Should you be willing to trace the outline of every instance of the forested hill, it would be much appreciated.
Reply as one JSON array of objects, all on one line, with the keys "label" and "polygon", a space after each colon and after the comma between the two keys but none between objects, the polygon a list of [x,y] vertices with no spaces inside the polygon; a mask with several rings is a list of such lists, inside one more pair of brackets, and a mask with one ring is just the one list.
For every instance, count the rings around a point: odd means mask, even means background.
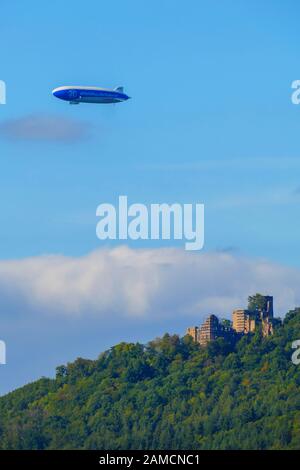
[{"label": "forested hill", "polygon": [[122,343],[101,354],[97,360],[77,359],[74,363],[58,367],[55,381],[44,378],[0,398],[0,448],[5,449],[228,449],[300,449],[300,365],[294,365],[291,360],[292,353],[291,342],[300,338],[300,308],[288,313],[282,327],[278,328],[273,337],[262,339],[259,333],[245,336],[235,344],[230,344],[220,339],[203,349],[193,343],[189,337],[165,336],[146,345]]}]

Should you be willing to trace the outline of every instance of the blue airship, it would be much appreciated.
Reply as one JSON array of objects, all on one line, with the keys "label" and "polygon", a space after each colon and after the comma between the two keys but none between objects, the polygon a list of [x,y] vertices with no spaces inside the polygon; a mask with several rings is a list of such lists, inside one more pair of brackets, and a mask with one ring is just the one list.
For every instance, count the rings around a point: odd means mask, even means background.
[{"label": "blue airship", "polygon": [[104,104],[117,103],[127,101],[130,97],[124,93],[123,87],[118,87],[114,89],[109,89],[96,87],[84,86],[63,86],[55,89],[52,92],[54,96],[65,101],[67,101],[71,104],[88,103],[99,103]]}]

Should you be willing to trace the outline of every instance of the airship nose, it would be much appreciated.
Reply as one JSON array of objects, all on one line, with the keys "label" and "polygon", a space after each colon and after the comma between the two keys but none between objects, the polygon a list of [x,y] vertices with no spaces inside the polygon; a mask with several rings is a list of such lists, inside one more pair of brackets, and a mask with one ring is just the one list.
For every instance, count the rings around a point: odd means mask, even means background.
[{"label": "airship nose", "polygon": [[64,91],[55,89],[52,92],[53,96],[55,96],[57,98],[63,99],[64,97]]}]

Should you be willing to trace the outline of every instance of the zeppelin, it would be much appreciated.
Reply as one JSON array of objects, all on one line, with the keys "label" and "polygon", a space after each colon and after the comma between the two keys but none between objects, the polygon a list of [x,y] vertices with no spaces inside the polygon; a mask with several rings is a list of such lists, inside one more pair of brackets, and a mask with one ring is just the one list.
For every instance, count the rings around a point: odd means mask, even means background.
[{"label": "zeppelin", "polygon": [[114,89],[109,89],[97,87],[83,86],[64,86],[53,89],[52,93],[55,97],[65,101],[67,101],[71,104],[87,103],[108,104],[117,103],[121,102],[126,101],[131,98],[124,92],[123,87],[118,87]]}]

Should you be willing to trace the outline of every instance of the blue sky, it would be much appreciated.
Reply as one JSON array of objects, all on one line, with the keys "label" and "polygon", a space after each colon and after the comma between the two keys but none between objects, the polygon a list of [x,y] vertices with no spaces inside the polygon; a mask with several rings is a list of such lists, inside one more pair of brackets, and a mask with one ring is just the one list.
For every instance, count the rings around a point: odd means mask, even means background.
[{"label": "blue sky", "polygon": [[[0,106],[0,209],[1,213],[0,258],[3,262],[45,255],[61,255],[79,258],[103,246],[95,235],[97,205],[103,202],[116,203],[119,194],[127,194],[130,201],[148,204],[158,202],[204,203],[206,207],[205,253],[226,252],[251,259],[263,258],[287,269],[300,269],[298,244],[300,233],[300,153],[299,144],[300,108],[291,103],[291,82],[299,77],[299,4],[295,1],[158,1],[73,2],[3,1],[1,5],[1,57],[0,78],[7,83],[7,106]],[[116,341],[134,339],[144,341],[167,329],[182,332],[188,320],[178,313],[171,326],[169,318],[146,319],[122,324],[117,333],[113,321],[77,318],[59,320],[68,333],[55,335],[57,324],[52,317],[38,317],[32,313],[22,315],[22,304],[10,306],[10,298],[1,303],[3,317],[0,338],[7,340],[10,361],[0,369],[2,391],[44,374],[49,374],[57,363],[72,359],[80,354],[93,356]],[[133,99],[116,106],[70,106],[51,97],[51,89],[68,83],[112,87],[122,84]],[[166,248],[173,243],[146,242],[130,245],[133,250]],[[42,135],[23,136],[32,120],[44,122]],[[100,323],[105,325],[105,334],[96,333]],[[61,127],[67,138],[56,138]],[[29,353],[20,364],[24,347]],[[116,244],[106,243],[106,249],[115,248]],[[69,136],[68,125],[77,131]],[[55,336],[55,354],[50,353]]]}]

